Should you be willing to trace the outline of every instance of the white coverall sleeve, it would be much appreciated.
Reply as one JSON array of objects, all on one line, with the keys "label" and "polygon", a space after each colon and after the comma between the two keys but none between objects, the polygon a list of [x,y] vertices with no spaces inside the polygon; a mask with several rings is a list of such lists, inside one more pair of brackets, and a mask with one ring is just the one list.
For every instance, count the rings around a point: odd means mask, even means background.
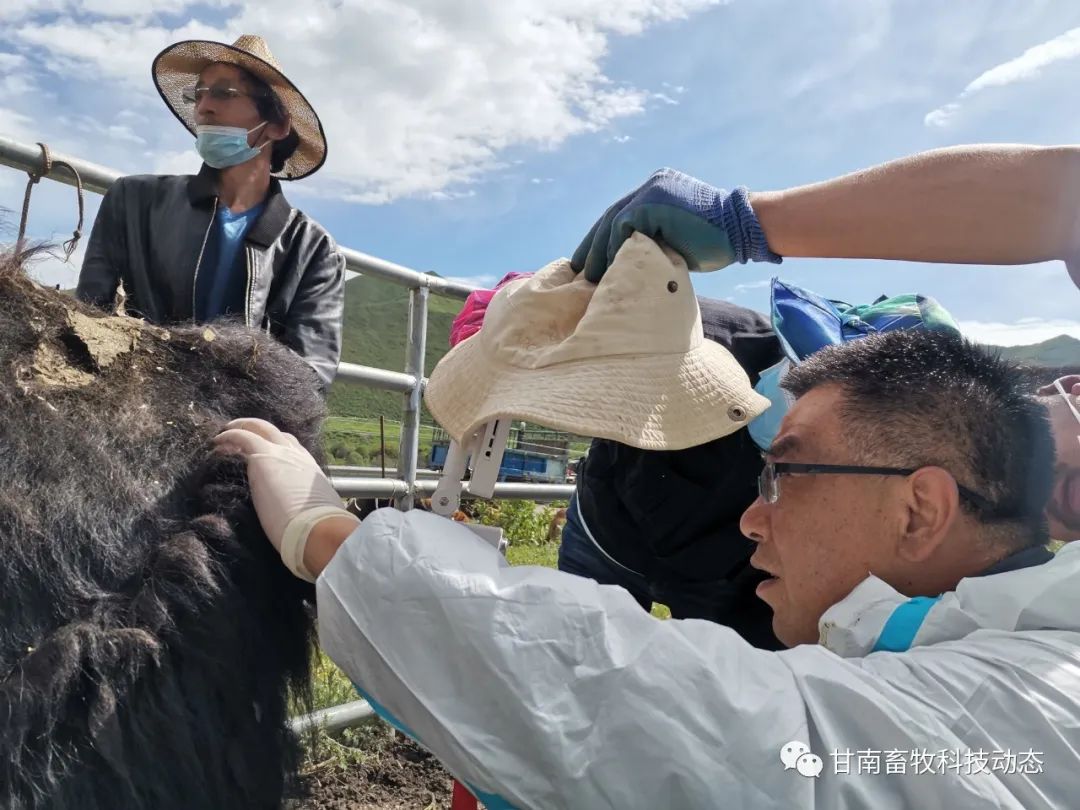
[{"label": "white coverall sleeve", "polygon": [[[966,715],[945,687],[954,671],[937,680],[921,678],[902,655],[888,658],[901,686],[892,685],[862,659],[843,659],[815,644],[777,653],[756,650],[728,628],[700,620],[658,620],[645,613],[624,589],[540,567],[510,567],[496,550],[461,525],[429,513],[386,509],[371,514],[343,545],[316,583],[321,645],[377,710],[428,749],[490,808],[767,808],[931,807],[947,794],[950,808],[1021,807],[997,779],[944,775],[921,779],[906,775],[830,776],[834,748],[959,747],[958,720]],[[793,740],[805,743],[825,764],[820,779],[783,766],[780,749]]]},{"label": "white coverall sleeve", "polygon": [[[812,806],[813,780],[783,773],[778,751],[784,742],[807,737],[806,716],[790,670],[773,654],[755,650],[729,629],[701,621],[660,621],[645,613],[623,589],[540,567],[510,567],[496,551],[463,526],[428,513],[381,510],[368,517],[340,549],[317,583],[320,638],[324,649],[362,691],[490,804],[522,808],[713,807],[720,795],[730,807]],[[784,785],[760,785],[762,772]]]}]

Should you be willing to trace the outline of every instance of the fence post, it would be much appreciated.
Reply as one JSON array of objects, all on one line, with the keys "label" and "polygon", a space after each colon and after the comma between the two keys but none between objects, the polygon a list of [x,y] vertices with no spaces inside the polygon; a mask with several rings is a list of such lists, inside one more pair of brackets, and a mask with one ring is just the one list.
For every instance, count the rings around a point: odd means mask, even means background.
[{"label": "fence post", "polygon": [[386,475],[385,453],[386,451],[384,421],[384,416],[380,414],[379,419],[380,441],[380,457],[381,477],[385,479]]},{"label": "fence post", "polygon": [[430,289],[424,285],[410,290],[408,334],[406,353],[406,373],[413,375],[416,381],[412,390],[405,395],[405,403],[399,447],[399,473],[406,485],[406,492],[394,502],[398,509],[407,510],[413,507],[418,461],[420,424],[426,345],[427,313]]}]

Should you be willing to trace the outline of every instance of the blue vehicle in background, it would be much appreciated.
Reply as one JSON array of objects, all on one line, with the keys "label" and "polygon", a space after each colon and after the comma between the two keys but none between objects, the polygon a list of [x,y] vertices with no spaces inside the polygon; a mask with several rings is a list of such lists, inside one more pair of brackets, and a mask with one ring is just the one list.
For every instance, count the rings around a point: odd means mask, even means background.
[{"label": "blue vehicle in background", "polygon": [[[564,483],[572,479],[570,453],[570,444],[576,438],[568,434],[519,423],[511,428],[498,477],[499,482]],[[449,436],[436,428],[428,461],[429,469],[441,471],[445,463],[450,441]]]}]

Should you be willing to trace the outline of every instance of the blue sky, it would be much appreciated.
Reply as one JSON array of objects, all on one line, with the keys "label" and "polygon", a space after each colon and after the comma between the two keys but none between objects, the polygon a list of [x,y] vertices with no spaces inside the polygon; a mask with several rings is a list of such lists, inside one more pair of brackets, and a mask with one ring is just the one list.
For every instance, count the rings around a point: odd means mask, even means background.
[{"label": "blue sky", "polygon": [[[0,0],[0,133],[84,156],[127,172],[185,172],[198,167],[190,138],[160,102],[148,76],[153,54],[173,40],[202,37],[230,41],[240,33],[260,33],[324,119],[331,159],[316,176],[286,189],[293,203],[324,223],[342,244],[423,270],[489,284],[509,270],[530,270],[569,253],[603,209],[661,165],[675,166],[723,187],[779,188],[822,179],[927,148],[973,142],[1071,143],[1080,123],[1075,87],[1080,64],[1080,4],[1066,0],[1011,0],[947,3],[912,0],[730,0],[411,0],[264,0],[256,5],[215,0],[33,0],[17,4]],[[790,260],[780,267],[749,265],[695,277],[697,292],[764,310],[771,273],[829,296],[862,303],[884,293],[920,292],[935,296],[977,337],[1004,343],[1032,342],[1062,332],[1080,337],[1080,295],[1058,262],[1023,268],[948,267],[865,261]],[[38,238],[65,238],[75,218],[72,189],[43,183],[36,192],[30,232]],[[0,168],[0,206],[19,209],[24,177]],[[78,270],[51,260],[37,269],[46,281],[73,284]],[[90,195],[87,217],[96,214],[97,197]]]}]

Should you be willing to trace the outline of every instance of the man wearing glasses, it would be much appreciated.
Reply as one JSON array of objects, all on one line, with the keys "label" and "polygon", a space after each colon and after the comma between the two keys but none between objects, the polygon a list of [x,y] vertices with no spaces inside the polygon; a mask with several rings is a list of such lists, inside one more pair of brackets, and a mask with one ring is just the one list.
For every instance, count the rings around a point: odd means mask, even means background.
[{"label": "man wearing glasses", "polygon": [[245,34],[232,45],[205,41],[184,41],[166,48],[153,61],[152,75],[163,101],[193,136],[204,166],[196,176],[132,176],[119,179],[104,196],[80,273],[77,294],[83,300],[109,310],[115,309],[118,285],[123,285],[126,312],[159,324],[232,318],[256,328],[265,328],[307,361],[324,389],[333,380],[340,354],[344,290],[344,259],[326,229],[287,202],[279,181],[304,179],[323,165],[328,151],[322,126],[310,103],[284,74],[262,38]]},{"label": "man wearing glasses", "polygon": [[[759,497],[742,516],[742,531],[758,544],[750,564],[771,575],[756,592],[774,610],[773,627],[786,646],[817,642],[828,625],[828,612],[868,576],[875,576],[910,597],[933,597],[955,589],[960,580],[1040,565],[1050,560],[1045,509],[1052,486],[1054,449],[1043,406],[1011,369],[984,351],[948,335],[901,332],[854,341],[841,351],[827,348],[790,372],[783,385],[797,398],[769,451],[759,481]],[[910,638],[902,639],[905,650],[920,627],[913,619]],[[929,599],[919,609],[933,607]]]},{"label": "man wearing glasses", "polygon": [[316,464],[293,440],[265,422],[238,419],[217,441],[246,459],[254,504],[269,537],[290,566],[302,559],[303,575],[316,579],[321,644],[381,713],[424,744],[489,807],[1046,808],[1073,807],[1080,759],[1080,545],[1048,552],[1045,509],[1053,484],[1053,443],[1046,409],[1019,368],[952,334],[915,330],[882,333],[821,350],[793,369],[783,383],[796,396],[767,455],[758,498],[743,516],[742,528],[757,545],[751,564],[770,575],[757,592],[775,611],[774,630],[790,650],[757,650],[727,627],[699,620],[655,620],[622,589],[542,568],[513,568],[467,529],[425,513],[378,510],[357,526]]}]

